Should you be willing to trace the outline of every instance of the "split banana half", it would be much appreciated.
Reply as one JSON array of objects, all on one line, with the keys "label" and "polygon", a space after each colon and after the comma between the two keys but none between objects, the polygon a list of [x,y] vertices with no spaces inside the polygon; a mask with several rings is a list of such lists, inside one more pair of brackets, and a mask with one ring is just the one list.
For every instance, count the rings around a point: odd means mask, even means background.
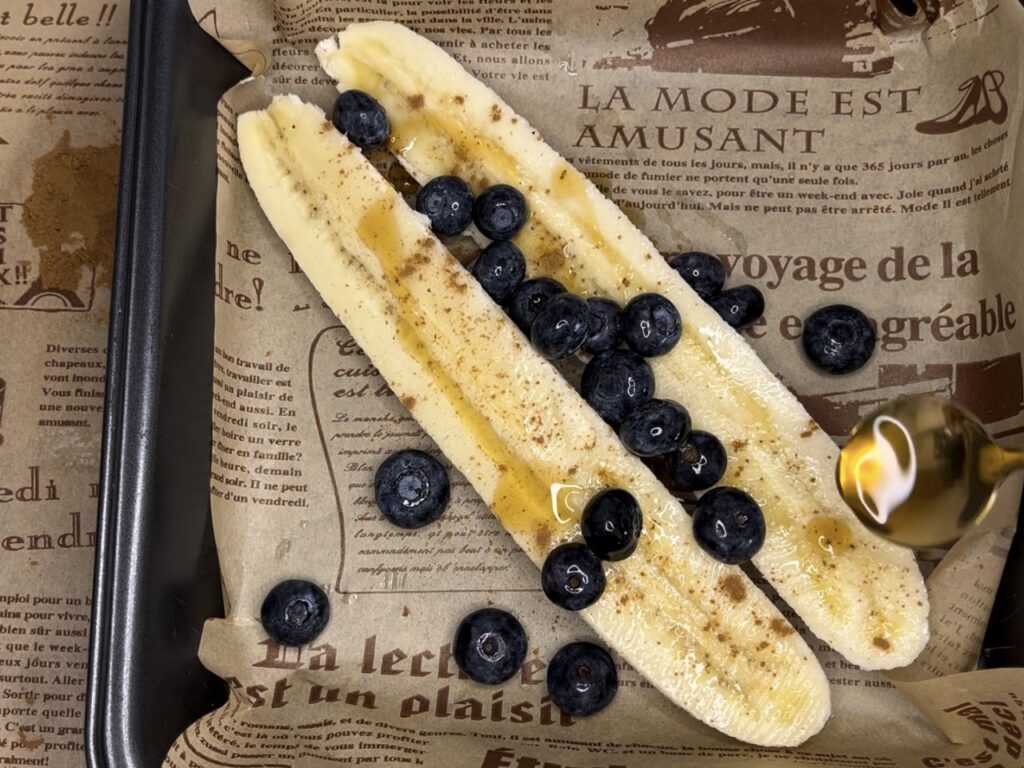
[{"label": "split banana half", "polygon": [[[615,435],[549,363],[531,349],[527,340],[432,233],[424,217],[415,212],[318,108],[291,97],[278,97],[267,109],[243,114],[237,122],[241,159],[261,207],[301,268],[412,413],[538,566],[555,545],[577,535],[581,505],[596,490],[614,486],[631,492],[644,510],[645,530],[634,556],[608,566],[604,596],[581,614],[607,642],[673,701],[708,724],[746,742],[772,746],[797,745],[819,731],[830,714],[828,682],[811,651],[767,597],[738,568],[713,561],[695,543],[685,511],[640,460],[628,454]],[[576,232],[573,210],[590,203],[586,186],[555,221],[552,204],[532,210],[554,231]],[[760,371],[738,354],[736,375],[761,377]],[[430,46],[424,67],[448,61]],[[716,326],[720,344],[743,347]],[[606,225],[629,236],[627,227],[610,221]],[[510,167],[502,178],[523,183]],[[405,113],[395,110],[400,136]],[[401,32],[395,27],[375,27],[379,33]],[[601,270],[607,265],[580,249]],[[685,310],[690,299],[675,293]]]},{"label": "split banana half", "polygon": [[[651,360],[660,397],[676,400],[687,408],[697,428],[713,432],[729,450],[729,468],[722,482],[744,490],[762,505],[767,525],[767,541],[753,563],[816,635],[852,662],[866,669],[887,669],[909,664],[928,640],[928,601],[923,580],[910,550],[887,543],[865,529],[843,503],[833,483],[837,447],[749,347],[667,264],[651,242],[589,180],[542,140],[540,133],[438,46],[396,23],[373,22],[353,25],[316,48],[322,67],[343,89],[357,88],[372,94],[386,109],[392,129],[390,149],[420,183],[448,173],[465,179],[477,193],[492,183],[511,183],[527,197],[531,218],[515,241],[527,258],[529,276],[552,276],[577,294],[606,296],[623,304],[641,292],[658,292],[676,303],[684,322],[684,337],[671,353]],[[687,539],[688,520],[674,515],[657,534]]]}]

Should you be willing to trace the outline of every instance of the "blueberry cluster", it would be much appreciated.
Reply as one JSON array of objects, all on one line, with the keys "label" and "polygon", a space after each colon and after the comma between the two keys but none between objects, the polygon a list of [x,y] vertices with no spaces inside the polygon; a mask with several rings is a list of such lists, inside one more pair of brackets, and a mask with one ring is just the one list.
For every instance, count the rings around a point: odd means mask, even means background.
[{"label": "blueberry cluster", "polygon": [[668,262],[701,298],[710,306],[732,327],[738,330],[755,323],[763,314],[765,307],[764,297],[760,290],[750,284],[723,290],[726,274],[721,261],[712,254],[701,251],[687,251],[669,257]]},{"label": "blueberry cluster", "polygon": [[[469,185],[455,176],[442,176],[428,182],[420,191],[416,208],[429,217],[434,231],[446,235],[460,234],[473,221],[491,240],[470,269],[482,287],[499,304],[545,358],[558,361],[582,352],[590,356],[582,375],[580,391],[585,401],[616,431],[627,450],[641,458],[660,461],[678,491],[705,491],[719,482],[728,464],[725,449],[712,433],[691,430],[690,414],[678,402],[654,398],[656,383],[648,359],[669,353],[682,337],[683,321],[673,302],[656,293],[639,294],[623,307],[604,297],[583,298],[568,292],[560,282],[544,275],[527,279],[525,257],[511,240],[529,218],[524,196],[508,185],[494,185],[474,200]],[[642,528],[642,516],[636,501],[624,491],[610,488],[594,498],[583,514],[584,544],[568,543],[551,552],[542,570],[542,587],[551,601],[571,611],[592,606],[606,587],[602,560],[619,560],[633,551]],[[764,540],[761,508],[748,496],[738,491],[698,502],[693,531],[703,549],[722,561],[737,562],[753,556]],[[734,327],[741,328],[759,318],[765,306],[760,291],[749,285],[723,291],[725,273],[721,262],[709,253],[690,251],[670,258],[672,267]],[[587,524],[588,516],[602,516],[602,527]],[[403,508],[399,517],[408,518],[415,514]],[[732,524],[722,516],[733,514]]]},{"label": "blueberry cluster", "polygon": [[593,496],[585,508],[580,521],[584,543],[575,542],[563,544],[549,553],[542,567],[541,580],[544,593],[556,605],[570,611],[577,611],[593,605],[603,594],[606,582],[603,561],[620,561],[630,556],[636,549],[643,526],[643,516],[639,505],[632,495],[622,489],[607,489]]},{"label": "blueberry cluster", "polygon": [[[493,685],[504,683],[516,675],[525,661],[528,645],[527,634],[520,621],[510,613],[496,608],[484,608],[471,613],[463,619],[457,628],[453,645],[453,658],[466,676],[479,683]],[[613,659],[606,649],[590,642],[573,642],[559,649],[548,664],[547,685],[552,701],[563,711],[572,716],[583,717],[594,714],[609,705],[618,690],[618,675]]]},{"label": "blueberry cluster", "polygon": [[[505,286],[522,281],[521,273],[517,282],[512,274],[507,274],[500,267],[508,265],[509,255],[515,261],[514,253],[508,248],[516,248],[508,243],[521,229],[526,220],[527,208],[524,196],[513,187],[503,184],[491,186],[476,198],[467,183],[456,176],[447,175],[433,178],[418,191],[416,198],[416,209],[428,217],[432,231],[440,235],[451,236],[462,234],[472,222],[495,246],[482,269],[491,268],[490,275],[501,293]],[[522,273],[526,273],[524,261]],[[495,274],[493,267],[499,267]]]}]

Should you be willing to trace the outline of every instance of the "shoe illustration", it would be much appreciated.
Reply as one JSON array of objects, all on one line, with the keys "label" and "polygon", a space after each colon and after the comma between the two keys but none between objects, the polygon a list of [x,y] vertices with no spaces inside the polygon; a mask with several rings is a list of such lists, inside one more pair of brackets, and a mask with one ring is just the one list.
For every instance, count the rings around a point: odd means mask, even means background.
[{"label": "shoe illustration", "polygon": [[[985,101],[990,114],[989,120],[998,125],[1004,123],[1008,115],[1007,101],[1002,93],[1001,88],[1006,78],[1002,71],[987,71],[982,77]],[[994,99],[998,99],[998,107],[994,106]]]},{"label": "shoe illustration", "polygon": [[938,117],[918,123],[916,127],[917,132],[930,135],[945,135],[958,132],[973,126],[989,122],[1000,124],[1006,121],[1008,112],[1006,99],[1000,91],[1006,76],[1000,71],[988,71],[983,74],[965,80],[958,88],[963,94],[957,105],[950,111]]}]

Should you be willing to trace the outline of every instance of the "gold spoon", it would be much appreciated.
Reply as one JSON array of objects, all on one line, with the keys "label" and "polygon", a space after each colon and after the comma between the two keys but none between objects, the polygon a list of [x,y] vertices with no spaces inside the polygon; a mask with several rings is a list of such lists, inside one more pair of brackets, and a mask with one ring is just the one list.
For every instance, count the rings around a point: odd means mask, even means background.
[{"label": "gold spoon", "polygon": [[1024,467],[1024,451],[1003,448],[994,442],[978,419],[954,402],[932,396],[909,396],[892,401],[862,420],[854,430],[848,443],[841,449],[835,477],[842,497],[866,526],[890,541],[920,549],[950,545],[987,515],[1000,484],[1011,472]]}]

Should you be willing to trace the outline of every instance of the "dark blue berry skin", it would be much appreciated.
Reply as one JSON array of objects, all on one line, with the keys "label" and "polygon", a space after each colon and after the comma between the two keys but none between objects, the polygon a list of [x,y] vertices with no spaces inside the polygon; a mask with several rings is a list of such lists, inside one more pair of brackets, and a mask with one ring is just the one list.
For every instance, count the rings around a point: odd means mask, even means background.
[{"label": "dark blue berry skin", "polygon": [[803,348],[811,362],[820,369],[831,374],[843,374],[856,371],[866,364],[873,354],[876,338],[874,330],[867,316],[856,308],[846,305],[831,305],[815,311],[805,322],[802,337]]},{"label": "dark blue berry skin", "polygon": [[333,108],[332,119],[334,126],[354,144],[363,149],[377,148],[387,138],[389,131],[389,121],[383,108],[370,94],[357,90],[348,90],[339,95]]},{"label": "dark blue berry skin", "polygon": [[394,524],[402,528],[413,529],[422,527],[437,520],[446,509],[450,496],[450,485],[447,472],[437,459],[419,450],[406,450],[393,454],[378,467],[374,480],[375,498],[377,505],[384,516]]},{"label": "dark blue berry skin", "polygon": [[518,673],[527,655],[528,638],[522,624],[513,616],[505,611],[493,608],[485,608],[470,614],[463,619],[456,632],[453,647],[453,657],[459,667],[470,679],[483,684],[496,685],[507,681]]},{"label": "dark blue berry skin", "polygon": [[722,290],[726,276],[724,267],[720,260],[710,253],[699,251],[688,251],[670,257],[668,262],[702,299],[707,300],[719,294]]},{"label": "dark blue berry skin", "polygon": [[595,714],[609,705],[616,695],[618,687],[618,674],[613,659],[604,648],[588,642],[574,642],[563,647],[553,656],[547,671],[548,694],[559,709],[573,717],[584,717]]},{"label": "dark blue berry skin", "polygon": [[461,234],[469,225],[472,220],[473,194],[469,186],[456,176],[441,176],[432,179],[418,191],[416,201],[416,210],[429,217],[431,229],[437,234],[451,236]]},{"label": "dark blue berry skin", "polygon": [[680,490],[693,492],[710,488],[720,481],[727,467],[728,458],[724,446],[713,434],[698,430],[692,430],[677,451],[671,452],[666,458],[666,468],[672,481]]},{"label": "dark blue berry skin", "polygon": [[473,265],[472,274],[488,294],[496,303],[503,305],[508,301],[523,282],[526,272],[525,258],[520,250],[512,243],[503,241],[490,243],[482,252]]},{"label": "dark blue berry skin", "polygon": [[637,296],[628,303],[623,312],[622,321],[622,332],[624,340],[633,351],[645,357],[660,356],[670,351],[680,339],[682,332],[682,320],[676,307],[668,299],[658,294],[648,293]]},{"label": "dark blue berry skin", "polygon": [[630,412],[653,397],[655,382],[653,372],[644,359],[635,353],[625,350],[611,350],[594,356],[586,365],[581,379],[581,394],[591,407],[607,422],[617,428]]},{"label": "dark blue berry skin", "polygon": [[557,281],[547,278],[535,278],[524,281],[514,293],[508,304],[507,310],[510,317],[527,336],[531,335],[532,324],[540,310],[548,300],[557,295],[565,292],[565,288]]},{"label": "dark blue berry skin", "polygon": [[527,205],[524,196],[512,186],[500,184],[486,189],[477,199],[473,208],[473,220],[481,232],[491,240],[499,241],[512,239],[520,230],[527,220]]},{"label": "dark blue berry skin", "polygon": [[567,543],[556,548],[547,557],[541,571],[542,587],[545,594],[555,605],[570,611],[578,611],[591,605],[599,599],[605,588],[605,577],[601,560],[594,552],[584,545],[576,543]]},{"label": "dark blue berry skin", "polygon": [[716,296],[708,300],[708,304],[734,329],[740,330],[754,323],[763,315],[765,307],[764,297],[760,290],[750,284],[725,290]]},{"label": "dark blue berry skin", "polygon": [[589,312],[586,301],[570,293],[562,293],[551,298],[541,307],[531,326],[531,341],[541,355],[550,360],[563,359],[577,352],[582,346],[587,337],[589,326]]},{"label": "dark blue berry skin", "polygon": [[616,348],[621,340],[621,315],[622,311],[618,304],[611,300],[600,297],[591,297],[586,301],[590,312],[588,335],[582,349],[589,354],[593,355]]},{"label": "dark blue berry skin", "polygon": [[674,401],[653,399],[637,407],[625,419],[619,429],[620,439],[628,450],[635,455],[643,457],[653,457],[668,454],[678,448],[681,442],[689,433],[691,421],[687,410]]},{"label": "dark blue berry skin", "polygon": [[715,559],[728,564],[737,564],[748,561],[757,554],[764,542],[766,531],[765,521],[761,508],[749,495],[735,488],[724,487],[713,489],[701,496],[697,503],[693,518],[693,532],[696,540],[703,550]]},{"label": "dark blue berry skin", "polygon": [[268,636],[281,646],[303,646],[315,639],[325,628],[330,618],[330,606],[328,598],[323,589],[309,581],[292,579],[280,582],[266,595],[261,607],[261,623]]},{"label": "dark blue berry skin", "polygon": [[607,489],[594,496],[587,505],[581,517],[581,532],[589,548],[601,559],[611,561],[619,561],[628,557],[635,551],[643,526],[643,516],[639,505],[632,495],[622,489]]}]

